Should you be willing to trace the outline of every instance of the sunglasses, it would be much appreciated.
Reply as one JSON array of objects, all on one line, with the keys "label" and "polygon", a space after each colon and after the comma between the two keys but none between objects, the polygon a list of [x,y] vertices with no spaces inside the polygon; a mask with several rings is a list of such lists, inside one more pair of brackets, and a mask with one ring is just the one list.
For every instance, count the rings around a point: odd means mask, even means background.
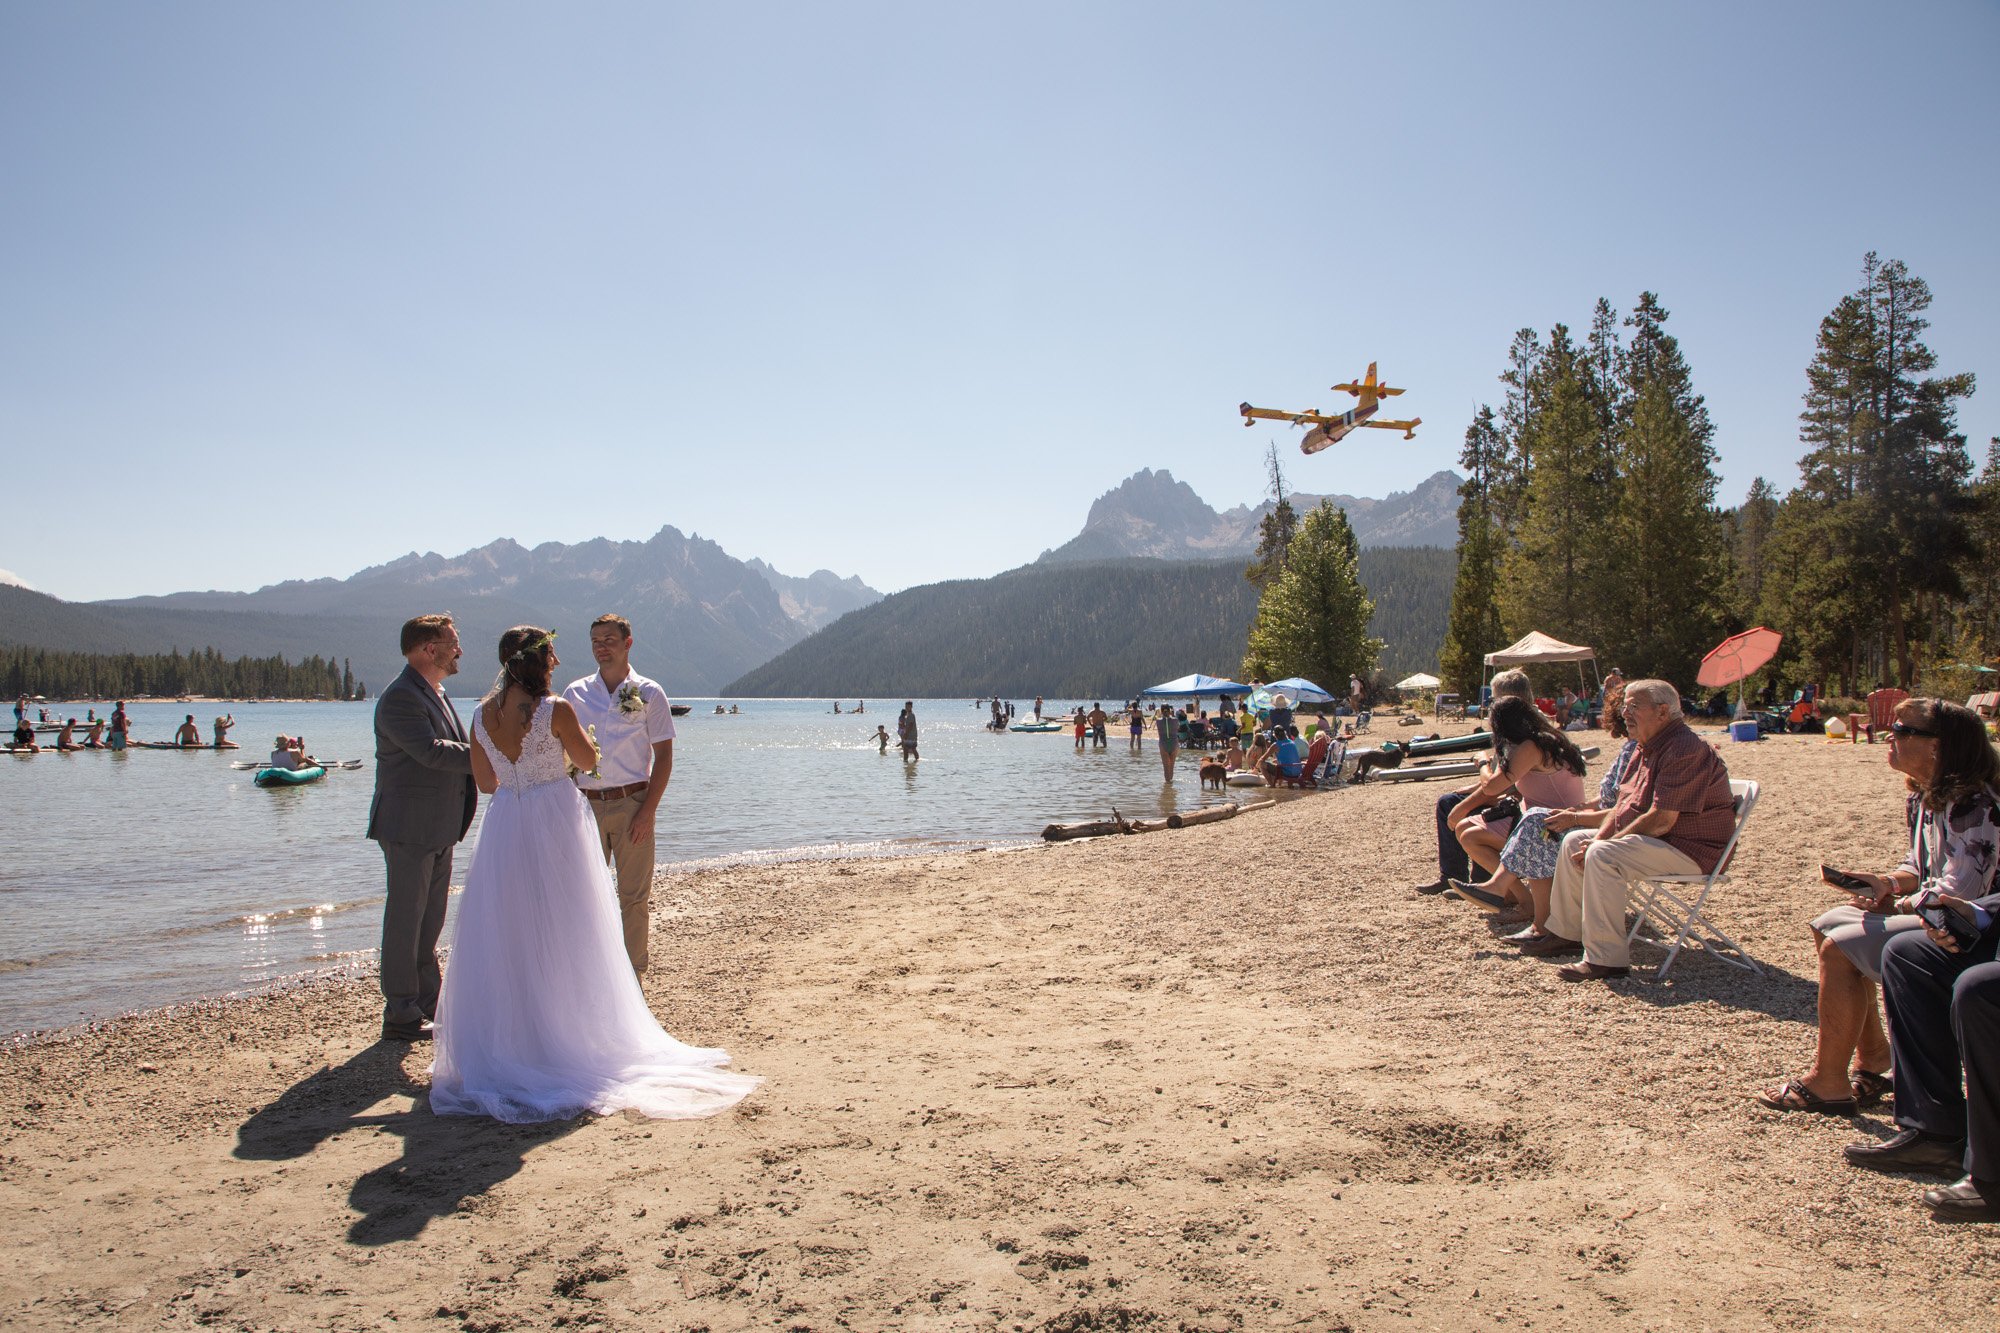
[{"label": "sunglasses", "polygon": [[1898,721],[1892,723],[1890,729],[1893,737],[1904,738],[1914,737],[1935,738],[1939,735],[1935,730],[1924,729]]}]

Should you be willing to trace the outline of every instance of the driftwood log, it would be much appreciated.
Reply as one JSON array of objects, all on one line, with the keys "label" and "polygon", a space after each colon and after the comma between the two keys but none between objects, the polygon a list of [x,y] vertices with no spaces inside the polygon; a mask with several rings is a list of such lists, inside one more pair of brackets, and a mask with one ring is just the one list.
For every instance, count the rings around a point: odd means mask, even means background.
[{"label": "driftwood log", "polygon": [[1277,805],[1277,800],[1266,798],[1260,800],[1223,804],[1184,815],[1177,813],[1155,820],[1127,820],[1114,809],[1110,819],[1067,824],[1048,824],[1042,832],[1043,839],[1050,842],[1119,834],[1138,834],[1208,823],[1231,818],[1241,811],[1255,810]]},{"label": "driftwood log", "polygon": [[1249,811],[1275,806],[1277,802],[1273,799],[1265,799],[1220,805],[1187,814],[1174,813],[1168,816],[1166,822],[1169,828],[1178,828],[1214,822],[1231,818],[1240,812]]}]

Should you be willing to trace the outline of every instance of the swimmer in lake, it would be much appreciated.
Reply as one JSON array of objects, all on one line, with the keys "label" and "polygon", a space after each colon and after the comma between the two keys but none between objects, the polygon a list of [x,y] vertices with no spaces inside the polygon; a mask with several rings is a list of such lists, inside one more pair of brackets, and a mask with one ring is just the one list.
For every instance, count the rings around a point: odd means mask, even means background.
[{"label": "swimmer in lake", "polygon": [[198,747],[202,745],[199,729],[195,723],[193,714],[185,715],[184,723],[177,729],[174,742],[178,746],[187,747],[191,746]]},{"label": "swimmer in lake", "polygon": [[885,755],[888,745],[892,739],[884,726],[879,723],[876,731],[871,738],[878,743],[878,752]]}]

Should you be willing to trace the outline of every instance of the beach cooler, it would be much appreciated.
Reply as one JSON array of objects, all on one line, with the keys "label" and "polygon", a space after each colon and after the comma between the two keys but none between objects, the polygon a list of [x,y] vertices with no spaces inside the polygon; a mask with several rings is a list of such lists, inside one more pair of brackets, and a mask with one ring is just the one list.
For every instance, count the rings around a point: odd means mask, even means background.
[{"label": "beach cooler", "polygon": [[1757,722],[1753,719],[1734,720],[1730,725],[1729,730],[1732,740],[1737,741],[1755,741],[1759,739],[1759,730]]}]

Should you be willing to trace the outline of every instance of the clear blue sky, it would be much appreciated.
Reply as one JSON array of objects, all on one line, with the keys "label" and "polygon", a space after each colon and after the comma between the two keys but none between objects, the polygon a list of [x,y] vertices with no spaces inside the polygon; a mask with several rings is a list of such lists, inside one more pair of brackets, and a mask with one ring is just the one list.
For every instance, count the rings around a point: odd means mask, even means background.
[{"label": "clear blue sky", "polygon": [[[0,439],[10,496],[0,567],[76,600],[345,574],[411,550],[648,536],[667,522],[798,575],[825,566],[885,589],[1011,568],[1076,533],[1091,499],[1141,467],[1169,468],[1219,508],[1257,498],[1266,440],[1282,439],[1297,488],[1381,495],[1451,465],[1516,327],[1586,323],[1593,299],[1661,292],[1717,423],[1726,501],[1761,473],[1788,487],[1796,476],[1796,411],[1819,319],[1856,283],[1865,250],[1905,260],[1937,293],[1929,339],[1947,369],[1985,377],[1960,419],[1979,457],[2000,426],[2000,8],[1990,3],[1649,5],[1163,4],[870,5],[66,3],[0,0]],[[1284,434],[1239,426],[1235,405],[1335,406],[1328,388],[1373,358],[1426,423],[1413,444],[1376,432],[1307,460]],[[308,540],[259,541],[276,520]]]}]

